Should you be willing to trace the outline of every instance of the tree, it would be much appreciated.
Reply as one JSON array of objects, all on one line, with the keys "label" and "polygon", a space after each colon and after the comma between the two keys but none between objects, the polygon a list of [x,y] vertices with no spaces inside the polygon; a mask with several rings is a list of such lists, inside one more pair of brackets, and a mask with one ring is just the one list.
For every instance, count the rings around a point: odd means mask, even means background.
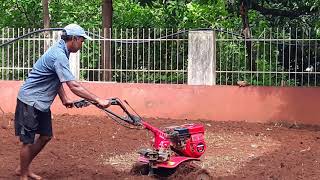
[{"label": "tree", "polygon": [[[49,0],[42,0],[43,12],[43,24],[44,28],[50,28],[50,22],[49,7]],[[48,49],[49,45],[49,41],[46,41],[44,44],[44,50],[46,51]],[[46,37],[48,36],[48,32],[45,32],[44,35]]]},{"label": "tree", "polygon": [[49,0],[42,0],[43,12],[43,20],[44,28],[49,28],[50,26],[50,22],[49,7]]},{"label": "tree", "polygon": [[[102,22],[103,32],[104,38],[111,39],[111,34],[110,29],[112,26],[112,19],[113,11],[112,4],[112,0],[103,0],[102,3]],[[104,69],[108,69],[108,71],[103,71],[102,74],[102,80],[105,81],[109,81],[112,79],[111,70],[111,61],[110,56],[111,58],[110,50],[109,52],[111,42],[109,41],[103,41],[101,48],[102,55],[101,56],[101,68]]]}]

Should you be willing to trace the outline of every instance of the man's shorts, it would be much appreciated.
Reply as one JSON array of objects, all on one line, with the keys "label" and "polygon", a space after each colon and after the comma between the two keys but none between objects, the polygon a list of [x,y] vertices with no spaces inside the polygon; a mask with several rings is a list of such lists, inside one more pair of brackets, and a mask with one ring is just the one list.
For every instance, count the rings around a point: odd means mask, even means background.
[{"label": "man's shorts", "polygon": [[52,126],[51,113],[50,109],[48,112],[43,112],[37,109],[22,102],[18,99],[17,98],[17,102],[15,114],[15,135],[20,137],[20,141],[24,143],[25,144],[34,144],[35,134],[39,134],[45,136],[52,137]]}]

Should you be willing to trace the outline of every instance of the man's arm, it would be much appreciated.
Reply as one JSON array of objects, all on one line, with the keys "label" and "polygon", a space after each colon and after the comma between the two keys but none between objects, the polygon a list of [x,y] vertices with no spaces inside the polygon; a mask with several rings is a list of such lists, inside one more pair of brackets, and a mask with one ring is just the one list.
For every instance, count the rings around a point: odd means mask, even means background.
[{"label": "man's arm", "polygon": [[58,94],[61,100],[63,105],[64,105],[68,108],[69,108],[73,107],[73,103],[67,96],[64,89],[63,84],[62,84],[58,92]]},{"label": "man's arm", "polygon": [[76,81],[67,81],[66,83],[72,92],[78,96],[79,96],[83,98],[91,101],[96,102],[101,106],[106,108],[106,107],[110,106],[110,102],[107,100],[100,99],[99,97],[93,94],[86,89],[79,83]]}]

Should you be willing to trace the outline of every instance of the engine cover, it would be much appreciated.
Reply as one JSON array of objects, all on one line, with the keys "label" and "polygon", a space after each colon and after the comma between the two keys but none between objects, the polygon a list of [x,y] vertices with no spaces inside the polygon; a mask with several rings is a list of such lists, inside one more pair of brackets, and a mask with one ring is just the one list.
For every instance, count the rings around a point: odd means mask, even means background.
[{"label": "engine cover", "polygon": [[203,125],[197,124],[187,124],[176,127],[171,127],[169,131],[173,138],[171,139],[172,143],[174,149],[186,156],[191,157],[197,158],[199,157],[205,152],[206,148],[206,144],[204,140],[204,129]]}]

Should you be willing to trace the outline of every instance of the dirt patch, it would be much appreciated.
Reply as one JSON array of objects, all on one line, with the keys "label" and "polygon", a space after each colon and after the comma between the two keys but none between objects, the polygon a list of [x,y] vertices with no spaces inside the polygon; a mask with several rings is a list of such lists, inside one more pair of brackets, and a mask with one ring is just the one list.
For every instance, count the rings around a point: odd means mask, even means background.
[{"label": "dirt patch", "polygon": [[[204,124],[206,129],[206,140],[208,148],[198,165],[206,169],[216,179],[315,179],[320,179],[320,133],[317,128],[304,128],[304,126],[283,126],[279,123],[267,124],[235,122],[196,121],[176,120],[146,119],[152,124],[158,127],[163,127],[191,122]],[[144,130],[131,130],[120,126],[106,117],[58,115],[53,117],[54,135],[52,140],[33,162],[32,169],[46,179],[66,179],[70,180],[87,179],[155,179],[152,177],[142,176],[133,176],[130,171],[138,156],[136,152],[143,147],[148,147],[152,134]],[[13,172],[19,161],[18,157],[20,144],[14,135],[13,122],[5,129],[0,129],[0,179],[18,179]],[[13,114],[6,114],[5,118],[8,122],[13,118]]]}]

